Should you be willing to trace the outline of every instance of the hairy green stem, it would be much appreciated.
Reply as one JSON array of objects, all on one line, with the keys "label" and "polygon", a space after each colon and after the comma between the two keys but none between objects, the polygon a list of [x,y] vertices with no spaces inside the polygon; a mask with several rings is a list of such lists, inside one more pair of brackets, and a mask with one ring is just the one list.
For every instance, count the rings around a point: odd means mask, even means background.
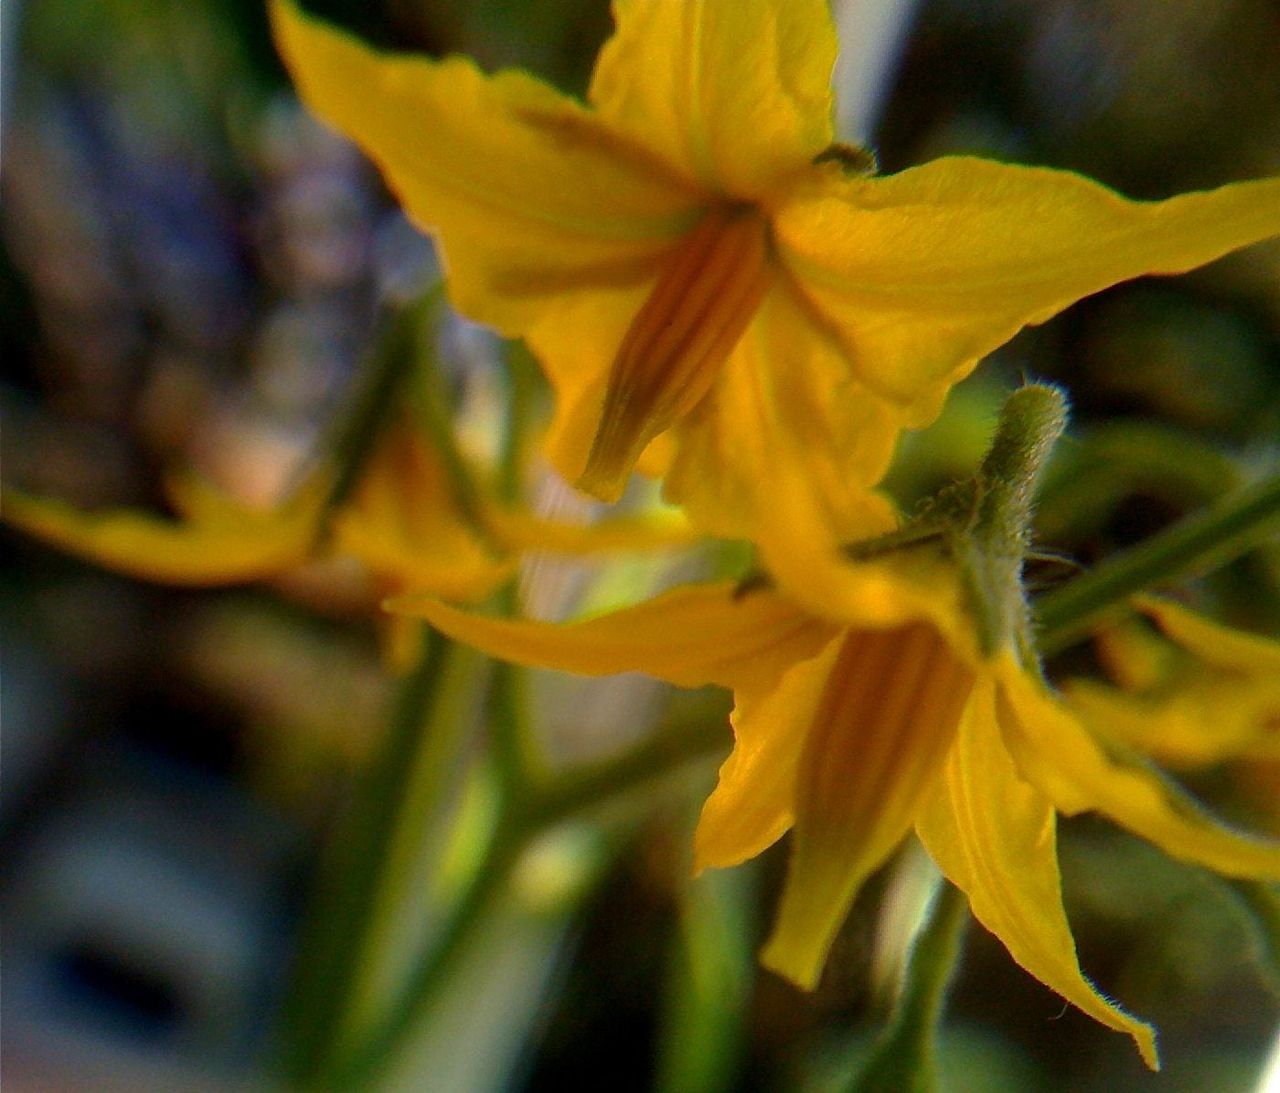
[{"label": "hairy green stem", "polygon": [[868,1060],[849,1088],[852,1093],[930,1093],[937,1088],[935,1049],[936,1033],[962,945],[963,931],[968,919],[968,901],[962,892],[943,879],[926,913],[926,918],[912,946],[904,975],[902,989],[889,1023]]},{"label": "hairy green stem", "polygon": [[1020,557],[1027,534],[1038,484],[1053,448],[1065,428],[1067,415],[1066,400],[1060,389],[1048,385],[1029,384],[1012,392],[1004,404],[996,431],[979,471],[981,490],[975,532],[980,533],[988,547],[995,546],[1015,550]]},{"label": "hairy green stem", "polygon": [[[1026,629],[1026,605],[1021,590],[1021,574],[1037,486],[1055,444],[1065,428],[1067,413],[1065,397],[1059,389],[1048,385],[1028,384],[1011,393],[1003,406],[995,433],[980,468],[972,496],[971,527],[953,536],[953,548],[966,583],[982,649],[989,654],[1006,646]],[[965,491],[952,494],[951,501],[966,500]]]}]

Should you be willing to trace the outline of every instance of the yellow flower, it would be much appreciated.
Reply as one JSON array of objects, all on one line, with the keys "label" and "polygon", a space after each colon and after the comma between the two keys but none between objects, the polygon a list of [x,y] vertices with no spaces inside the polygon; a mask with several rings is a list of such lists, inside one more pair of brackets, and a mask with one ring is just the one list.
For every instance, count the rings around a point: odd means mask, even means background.
[{"label": "yellow flower", "polygon": [[1063,686],[1064,695],[1079,715],[1107,735],[1175,769],[1194,770],[1230,760],[1280,761],[1280,642],[1223,626],[1172,601],[1140,596],[1133,604],[1156,624],[1162,637],[1134,624],[1098,633],[1095,647],[1115,685],[1086,679],[1068,680]]},{"label": "yellow flower", "polygon": [[615,0],[616,30],[598,58],[585,105],[516,70],[485,76],[470,60],[384,55],[299,10],[290,0],[271,0],[277,42],[305,102],[372,155],[408,212],[441,243],[452,299],[463,313],[529,342],[559,393],[550,454],[566,477],[605,500],[616,499],[639,455],[663,434],[670,434],[668,494],[719,535],[754,536],[779,487],[850,499],[827,517],[844,534],[862,513],[854,486],[878,482],[900,428],[921,426],[935,417],[950,386],[1026,324],[1042,322],[1081,297],[1142,273],[1179,273],[1280,231],[1280,179],[1246,182],[1157,202],[1133,202],[1073,173],[951,157],[886,177],[872,177],[867,154],[833,142],[830,79],[837,44],[826,0]]},{"label": "yellow flower", "polygon": [[193,474],[172,475],[166,483],[171,504],[182,517],[177,521],[136,510],[87,511],[57,499],[36,497],[6,486],[0,511],[4,521],[58,548],[137,579],[184,586],[213,586],[256,581],[304,563],[312,547],[328,486],[328,476],[314,475],[286,501],[268,512],[243,505]]},{"label": "yellow flower", "polygon": [[170,500],[182,519],[176,520],[134,510],[86,511],[56,500],[36,498],[8,488],[3,491],[3,520],[57,547],[137,579],[197,587],[234,584],[283,576],[317,559],[354,558],[376,586],[374,596],[424,590],[451,599],[473,602],[486,598],[514,573],[522,550],[546,549],[573,554],[677,545],[691,538],[687,523],[675,517],[619,517],[585,527],[551,522],[481,492],[474,513],[463,513],[438,454],[419,431],[399,424],[388,429],[348,499],[325,519],[325,506],[334,482],[333,469],[324,464],[310,474],[287,500],[267,512],[245,506],[192,475],[176,476],[169,481]]},{"label": "yellow flower", "polygon": [[1238,877],[1280,878],[1280,846],[1221,825],[1157,773],[1100,743],[1022,664],[1010,642],[984,649],[968,583],[946,541],[936,538],[850,564],[821,568],[809,557],[807,606],[771,587],[747,589],[727,583],[680,588],[642,605],[578,623],[558,626],[477,616],[417,596],[392,605],[496,656],[593,675],[639,669],[681,686],[715,683],[734,690],[734,748],[701,815],[695,846],[696,868],[733,866],[759,853],[791,829],[791,860],[775,929],[761,956],[765,963],[806,989],[816,984],[832,939],[861,885],[913,828],[945,875],[967,894],[973,913],[1029,972],[1106,1026],[1131,1034],[1148,1064],[1156,1065],[1153,1031],[1100,994],[1081,973],[1062,903],[1055,837],[1056,816],[1096,809],[1175,856]]}]

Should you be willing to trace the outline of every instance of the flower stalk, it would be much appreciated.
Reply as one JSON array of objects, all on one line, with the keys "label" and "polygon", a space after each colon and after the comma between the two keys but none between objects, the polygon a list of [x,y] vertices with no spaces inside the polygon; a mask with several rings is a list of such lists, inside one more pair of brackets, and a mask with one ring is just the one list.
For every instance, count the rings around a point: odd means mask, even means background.
[{"label": "flower stalk", "polygon": [[910,951],[901,988],[890,1021],[873,1049],[872,1054],[849,1087],[849,1093],[933,1093],[937,1088],[936,1032],[941,1019],[948,990],[962,951],[964,929],[968,921],[968,902],[961,891],[941,878]]},{"label": "flower stalk", "polygon": [[1038,649],[1047,655],[1070,646],[1123,607],[1130,596],[1155,586],[1219,567],[1252,549],[1280,527],[1280,474],[1274,474],[1256,483],[1226,496],[1137,545],[1111,557],[1092,570],[1039,597],[1035,604]]},{"label": "flower stalk", "polygon": [[988,655],[1015,642],[1023,645],[1027,613],[1021,578],[1037,486],[1054,445],[1066,427],[1066,399],[1055,386],[1029,384],[1011,393],[1002,410],[998,426],[978,474],[972,529],[953,533],[953,545],[967,580],[983,649]]},{"label": "flower stalk", "polygon": [[422,355],[422,330],[425,323],[432,322],[443,301],[443,282],[437,282],[415,303],[398,309],[385,320],[385,328],[366,361],[364,373],[358,378],[347,415],[335,426],[331,441],[327,446],[337,470],[325,501],[324,511],[327,516],[343,507],[350,499],[366,469],[385,427],[394,418],[393,409]]},{"label": "flower stalk", "polygon": [[424,740],[423,728],[437,694],[449,641],[432,632],[426,633],[418,667],[404,679],[379,755],[363,773],[344,828],[340,830],[316,879],[316,903],[300,943],[291,994],[284,1011],[278,1066],[288,1085],[307,1089],[331,1061],[350,1017],[363,964],[375,959],[376,922],[393,878],[388,875],[395,834]]}]

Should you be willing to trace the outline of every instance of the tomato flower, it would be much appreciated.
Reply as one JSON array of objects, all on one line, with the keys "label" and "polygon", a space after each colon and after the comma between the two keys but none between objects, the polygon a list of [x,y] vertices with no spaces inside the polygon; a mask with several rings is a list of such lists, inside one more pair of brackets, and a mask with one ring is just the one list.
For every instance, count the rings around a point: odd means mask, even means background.
[{"label": "tomato flower", "polygon": [[849,535],[864,514],[854,487],[879,481],[901,428],[922,426],[936,416],[950,386],[1027,324],[1040,323],[1085,295],[1145,273],[1180,273],[1280,231],[1280,179],[1245,182],[1156,202],[1134,202],[1073,173],[956,156],[878,178],[869,155],[833,140],[830,77],[838,45],[826,0],[617,0],[616,29],[597,60],[585,105],[520,71],[484,75],[471,61],[385,54],[305,13],[289,0],[272,0],[276,40],[305,103],[368,151],[414,221],[437,237],[452,298],[461,312],[529,342],[559,394],[550,455],[565,477],[602,499],[615,500],[643,451],[668,468],[667,492],[713,533],[756,538],[780,487],[815,492],[837,534]]}]

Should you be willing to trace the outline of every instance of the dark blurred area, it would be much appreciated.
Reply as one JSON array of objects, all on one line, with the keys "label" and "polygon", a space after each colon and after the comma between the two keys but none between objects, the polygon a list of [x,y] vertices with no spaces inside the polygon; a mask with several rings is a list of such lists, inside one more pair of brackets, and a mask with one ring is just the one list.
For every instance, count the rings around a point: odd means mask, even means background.
[{"label": "dark blurred area", "polygon": [[[245,502],[266,503],[299,476],[338,411],[385,308],[426,287],[435,259],[356,151],[312,121],[293,100],[257,0],[11,0],[3,12],[3,139],[0,181],[0,450],[6,483],[84,505],[165,508],[164,473],[189,466]],[[0,806],[0,898],[3,914],[4,1079],[8,1090],[203,1090],[259,1085],[318,848],[378,730],[386,691],[374,626],[335,590],[288,602],[264,590],[172,591],[105,574],[4,530],[0,617],[4,667],[3,802]],[[954,151],[1073,168],[1141,198],[1280,172],[1280,6],[1270,0],[929,0],[918,4],[874,143],[886,172]],[[908,441],[893,483],[908,503],[970,467],[992,417],[996,389],[1025,373],[1062,381],[1076,406],[1068,471],[1049,483],[1040,526],[1047,545],[1087,564],[1170,523],[1277,459],[1280,413],[1280,250],[1273,243],[1177,280],[1140,282],[1104,293],[1020,337],[956,397],[935,441]],[[1127,1043],[1061,1006],[976,928],[954,1003],[956,1072],[988,1075],[958,1088],[1241,1090],[1251,1088],[1277,1021],[1276,994],[1250,964],[1251,935],[1217,886],[1098,823],[1083,822],[1063,835],[1069,902],[1086,968],[1161,1029],[1168,1076],[1148,1077]],[[512,1064],[511,1087],[649,1089],[683,857],[661,821],[647,825],[585,909],[575,957],[541,1019],[542,1041]],[[610,23],[604,0],[315,2],[314,7],[384,44],[474,55],[487,67],[518,64],[579,93]],[[859,904],[823,990],[807,998],[762,972],[751,1008],[737,1089],[837,1088],[840,1051],[869,1007],[865,930],[873,912]],[[1235,623],[1273,631],[1280,617],[1280,565],[1275,547],[1230,566],[1207,588],[1205,601]],[[1252,786],[1210,773],[1195,787],[1256,819],[1280,782]],[[765,859],[765,890],[782,859]]]}]

